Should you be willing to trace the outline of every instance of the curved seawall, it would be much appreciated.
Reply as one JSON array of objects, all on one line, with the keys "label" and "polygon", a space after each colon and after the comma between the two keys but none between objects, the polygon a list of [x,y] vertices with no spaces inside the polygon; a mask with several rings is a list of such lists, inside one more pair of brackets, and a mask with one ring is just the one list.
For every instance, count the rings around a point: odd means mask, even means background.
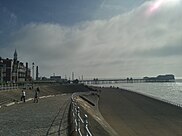
[{"label": "curved seawall", "polygon": [[105,119],[118,134],[126,136],[161,136],[165,135],[166,136],[177,136],[182,135],[182,108],[166,103],[162,101],[158,100],[139,94],[125,90],[109,88],[99,88],[101,91],[100,99],[99,104],[99,108],[101,113]]}]

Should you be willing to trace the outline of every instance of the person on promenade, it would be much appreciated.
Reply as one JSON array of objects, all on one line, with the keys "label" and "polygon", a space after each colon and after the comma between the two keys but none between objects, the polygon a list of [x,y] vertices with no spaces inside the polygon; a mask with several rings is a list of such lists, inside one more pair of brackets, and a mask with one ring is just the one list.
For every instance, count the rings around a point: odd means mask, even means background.
[{"label": "person on promenade", "polygon": [[22,90],[21,99],[21,101],[25,102],[25,100],[26,94],[24,90]]},{"label": "person on promenade", "polygon": [[34,103],[38,103],[38,94],[40,91],[39,87],[37,87],[35,91],[34,99]]}]

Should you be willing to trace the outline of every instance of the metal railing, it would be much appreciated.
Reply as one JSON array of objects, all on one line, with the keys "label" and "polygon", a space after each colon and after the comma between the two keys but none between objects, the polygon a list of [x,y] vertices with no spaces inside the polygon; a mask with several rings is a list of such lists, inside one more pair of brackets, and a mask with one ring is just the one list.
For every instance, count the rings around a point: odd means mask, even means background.
[{"label": "metal railing", "polygon": [[83,117],[81,117],[80,108],[74,100],[72,100],[72,110],[73,118],[73,122],[75,126],[75,131],[77,136],[93,136],[89,129],[88,115],[87,114],[83,114]]},{"label": "metal railing", "polygon": [[0,90],[11,90],[18,89],[18,84],[4,84],[0,85]]}]

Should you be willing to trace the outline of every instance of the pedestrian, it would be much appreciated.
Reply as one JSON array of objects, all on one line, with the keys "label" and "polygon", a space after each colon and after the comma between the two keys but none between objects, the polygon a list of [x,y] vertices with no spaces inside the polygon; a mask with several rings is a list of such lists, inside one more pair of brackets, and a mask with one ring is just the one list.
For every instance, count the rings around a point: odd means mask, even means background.
[{"label": "pedestrian", "polygon": [[39,87],[37,87],[35,91],[34,99],[34,103],[38,103],[38,94],[40,91]]},{"label": "pedestrian", "polygon": [[24,90],[22,90],[21,99],[21,101],[25,102],[25,100],[26,94]]}]

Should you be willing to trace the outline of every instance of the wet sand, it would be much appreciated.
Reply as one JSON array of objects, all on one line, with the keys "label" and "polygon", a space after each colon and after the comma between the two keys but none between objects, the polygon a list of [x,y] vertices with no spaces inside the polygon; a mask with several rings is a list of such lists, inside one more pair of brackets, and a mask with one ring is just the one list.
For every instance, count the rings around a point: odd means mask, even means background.
[{"label": "wet sand", "polygon": [[102,90],[100,97],[99,105],[99,109],[104,118],[117,133],[122,136],[181,136],[182,134],[182,108],[177,107],[160,101],[131,92],[119,89],[105,88],[100,89],[98,90]]}]

